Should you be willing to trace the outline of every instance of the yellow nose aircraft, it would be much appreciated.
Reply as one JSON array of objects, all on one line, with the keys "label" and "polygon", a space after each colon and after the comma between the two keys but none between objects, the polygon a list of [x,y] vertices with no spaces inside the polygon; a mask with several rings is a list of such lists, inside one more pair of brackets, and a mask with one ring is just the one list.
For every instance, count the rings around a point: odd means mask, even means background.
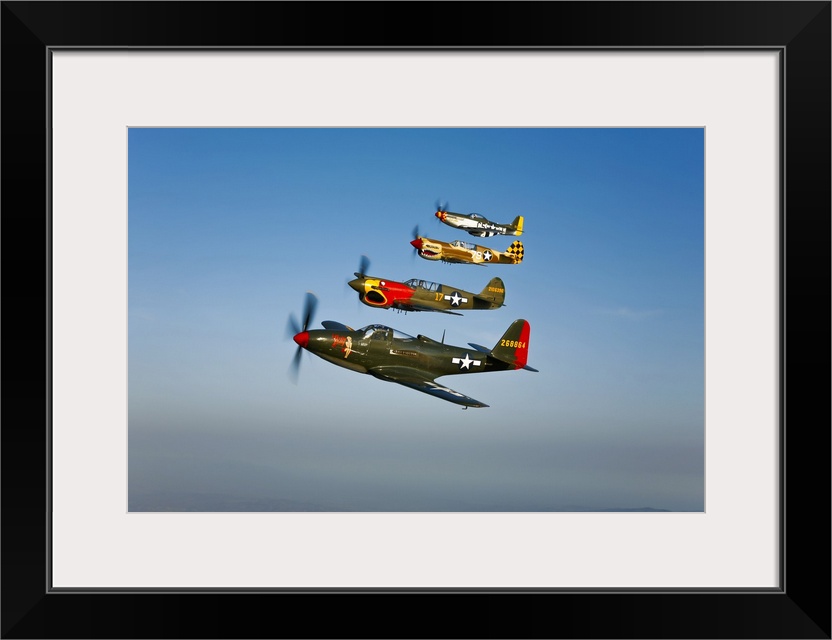
[{"label": "yellow nose aircraft", "polygon": [[369,265],[369,259],[363,255],[358,272],[354,272],[356,277],[347,284],[358,293],[360,301],[367,306],[385,309],[393,308],[403,312],[416,311],[432,311],[455,315],[463,315],[457,311],[468,310],[487,310],[500,308],[504,305],[505,293],[505,286],[502,280],[497,277],[491,279],[479,294],[447,285],[415,278],[402,282],[365,275]]}]

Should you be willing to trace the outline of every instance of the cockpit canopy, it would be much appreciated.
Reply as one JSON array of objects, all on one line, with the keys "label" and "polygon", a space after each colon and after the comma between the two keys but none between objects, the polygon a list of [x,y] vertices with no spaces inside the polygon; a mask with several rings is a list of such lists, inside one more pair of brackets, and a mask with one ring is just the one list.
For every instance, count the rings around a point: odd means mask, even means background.
[{"label": "cockpit canopy", "polygon": [[422,288],[432,292],[438,291],[440,285],[437,283],[413,278],[403,283],[414,288]]},{"label": "cockpit canopy", "polygon": [[473,219],[477,219],[484,220],[485,218],[481,215],[477,213],[471,213],[470,215],[469,213],[469,218]]},{"label": "cockpit canopy", "polygon": [[456,240],[451,243],[452,246],[472,250],[476,250],[476,245],[473,243],[467,242],[460,240]]},{"label": "cockpit canopy", "polygon": [[393,338],[402,339],[408,339],[413,340],[414,338],[409,335],[381,324],[372,324],[357,330],[363,333],[363,339],[382,340],[390,339],[391,333]]}]

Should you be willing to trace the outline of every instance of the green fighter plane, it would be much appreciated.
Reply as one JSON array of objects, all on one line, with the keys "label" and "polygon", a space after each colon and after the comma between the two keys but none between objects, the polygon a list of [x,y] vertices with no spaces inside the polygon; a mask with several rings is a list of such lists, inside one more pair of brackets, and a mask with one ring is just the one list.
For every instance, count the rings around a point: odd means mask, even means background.
[{"label": "green fighter plane", "polygon": [[526,364],[529,344],[530,326],[525,319],[516,319],[492,349],[469,342],[470,348],[451,346],[422,335],[414,337],[380,324],[372,324],[357,330],[335,321],[322,321],[323,329],[309,330],[318,299],[310,293],[307,298],[303,324],[299,325],[294,317],[290,316],[289,329],[298,347],[290,370],[296,380],[303,349],[329,362],[356,372],[369,374],[381,380],[397,383],[450,402],[467,407],[488,407],[484,403],[434,382],[441,376],[522,369],[538,371]]},{"label": "green fighter plane", "polygon": [[479,294],[442,284],[414,278],[403,282],[367,276],[366,272],[369,267],[369,258],[362,256],[359,271],[355,272],[356,278],[346,283],[359,294],[359,301],[368,306],[385,309],[393,308],[402,311],[432,311],[455,315],[463,315],[457,310],[485,310],[496,309],[504,306],[505,286],[499,277],[492,278]]}]

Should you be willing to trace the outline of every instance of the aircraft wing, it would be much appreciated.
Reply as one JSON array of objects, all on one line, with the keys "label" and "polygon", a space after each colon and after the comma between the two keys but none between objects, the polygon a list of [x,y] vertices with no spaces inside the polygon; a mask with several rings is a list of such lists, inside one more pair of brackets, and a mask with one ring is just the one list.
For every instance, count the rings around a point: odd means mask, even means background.
[{"label": "aircraft wing", "polygon": [[468,343],[471,347],[478,351],[486,354],[490,354],[491,350],[491,349],[488,348],[474,343]]},{"label": "aircraft wing", "polygon": [[414,311],[423,311],[428,312],[428,311],[445,313],[448,314],[462,316],[463,314],[447,310],[438,309],[409,302],[405,305],[401,305],[403,310]]},{"label": "aircraft wing", "polygon": [[436,383],[430,376],[417,369],[399,366],[381,366],[370,369],[368,372],[379,379],[400,384],[444,400],[467,407],[489,407],[486,404]]}]

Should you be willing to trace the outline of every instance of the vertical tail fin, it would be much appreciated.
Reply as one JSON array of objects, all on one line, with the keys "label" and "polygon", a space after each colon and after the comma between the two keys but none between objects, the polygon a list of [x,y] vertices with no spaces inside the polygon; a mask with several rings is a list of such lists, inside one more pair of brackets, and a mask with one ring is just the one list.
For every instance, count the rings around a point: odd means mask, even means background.
[{"label": "vertical tail fin", "polygon": [[525,368],[527,363],[530,332],[530,325],[525,319],[518,319],[513,322],[495,346],[491,351],[490,355],[495,358],[512,366],[516,369]]},{"label": "vertical tail fin", "polygon": [[523,231],[524,221],[524,216],[518,216],[512,221],[511,225],[514,229],[513,235],[518,236],[522,235]]},{"label": "vertical tail fin", "polygon": [[502,306],[505,298],[505,286],[503,282],[499,277],[496,277],[491,279],[484,289],[479,293],[477,297],[488,301],[497,306]]},{"label": "vertical tail fin", "polygon": [[516,240],[506,249],[505,254],[510,261],[504,261],[510,264],[518,264],[522,262],[524,255],[524,247],[522,241]]}]

